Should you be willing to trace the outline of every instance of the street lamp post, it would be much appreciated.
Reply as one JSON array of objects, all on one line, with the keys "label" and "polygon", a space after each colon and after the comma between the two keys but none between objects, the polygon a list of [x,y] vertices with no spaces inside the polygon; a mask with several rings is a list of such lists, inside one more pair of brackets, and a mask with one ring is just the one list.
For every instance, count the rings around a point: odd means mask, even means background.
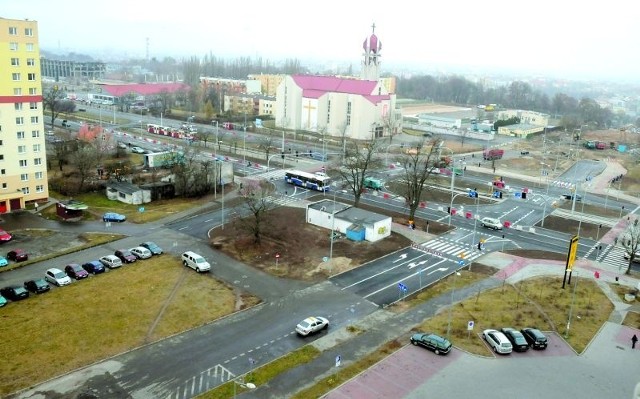
[{"label": "street lamp post", "polygon": [[221,213],[222,225],[222,231],[224,228],[224,179],[220,178],[222,194],[222,209]]},{"label": "street lamp post", "polygon": [[448,320],[447,333],[447,340],[450,340],[450,334],[452,319],[452,312],[454,296],[455,286],[456,280],[456,276],[460,276],[461,274],[460,273],[456,271],[454,275],[453,282],[453,286],[451,292],[451,296],[449,312]]},{"label": "street lamp post", "polygon": [[572,297],[569,314],[564,337],[568,338],[570,327],[572,317],[573,307],[575,302],[576,292],[578,278],[578,274],[576,271],[576,276],[574,284],[574,288],[573,290]]},{"label": "street lamp post", "polygon": [[211,124],[215,123],[216,128],[214,150],[214,158],[218,159],[217,158],[217,154],[218,138],[219,131],[218,130],[218,122],[219,121],[215,120],[211,122],[213,123]]}]

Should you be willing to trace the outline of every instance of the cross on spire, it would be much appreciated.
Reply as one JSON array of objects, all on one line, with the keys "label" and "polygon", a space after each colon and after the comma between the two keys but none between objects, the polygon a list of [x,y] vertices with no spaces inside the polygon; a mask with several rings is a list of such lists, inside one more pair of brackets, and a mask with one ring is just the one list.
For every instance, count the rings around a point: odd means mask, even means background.
[{"label": "cross on spire", "polygon": [[372,33],[375,33],[375,23],[373,23],[372,26]]}]

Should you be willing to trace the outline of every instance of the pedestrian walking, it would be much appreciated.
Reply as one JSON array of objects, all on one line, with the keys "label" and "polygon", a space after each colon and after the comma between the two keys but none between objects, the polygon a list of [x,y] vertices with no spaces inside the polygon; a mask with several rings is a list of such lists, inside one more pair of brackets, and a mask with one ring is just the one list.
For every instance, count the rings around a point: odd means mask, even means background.
[{"label": "pedestrian walking", "polygon": [[634,334],[631,339],[632,343],[632,349],[635,349],[636,344],[638,340],[637,336]]}]

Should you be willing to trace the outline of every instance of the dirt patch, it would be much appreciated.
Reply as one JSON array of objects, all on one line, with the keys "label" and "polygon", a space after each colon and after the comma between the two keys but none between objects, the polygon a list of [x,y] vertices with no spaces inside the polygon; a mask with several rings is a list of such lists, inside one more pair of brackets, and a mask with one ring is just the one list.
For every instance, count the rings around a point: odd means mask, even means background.
[{"label": "dirt patch", "polygon": [[[237,221],[226,225],[224,230],[217,229],[212,233],[211,242],[213,247],[240,261],[272,274],[307,281],[320,281],[328,275],[352,269],[372,260],[410,245],[411,241],[405,237],[396,233],[376,243],[351,241],[344,238],[334,239],[332,246],[328,230],[306,223],[305,208],[280,207],[270,211],[265,226],[264,233],[259,244],[255,244],[253,235],[243,228],[243,224]],[[329,257],[331,252],[332,261],[327,262],[322,259]],[[280,254],[276,264],[276,254]]]},{"label": "dirt patch", "polygon": [[87,242],[75,233],[42,229],[25,229],[23,230],[12,230],[13,238],[5,247],[12,249],[20,248],[24,250],[28,253],[30,258],[36,258],[78,247]]}]

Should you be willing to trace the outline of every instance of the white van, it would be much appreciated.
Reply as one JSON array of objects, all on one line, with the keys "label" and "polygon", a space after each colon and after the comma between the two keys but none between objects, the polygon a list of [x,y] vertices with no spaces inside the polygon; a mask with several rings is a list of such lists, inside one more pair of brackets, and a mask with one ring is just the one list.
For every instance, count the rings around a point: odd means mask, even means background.
[{"label": "white van", "polygon": [[205,258],[191,251],[187,251],[182,254],[182,261],[183,265],[191,268],[195,270],[199,273],[201,272],[205,272],[210,270],[210,265]]}]

